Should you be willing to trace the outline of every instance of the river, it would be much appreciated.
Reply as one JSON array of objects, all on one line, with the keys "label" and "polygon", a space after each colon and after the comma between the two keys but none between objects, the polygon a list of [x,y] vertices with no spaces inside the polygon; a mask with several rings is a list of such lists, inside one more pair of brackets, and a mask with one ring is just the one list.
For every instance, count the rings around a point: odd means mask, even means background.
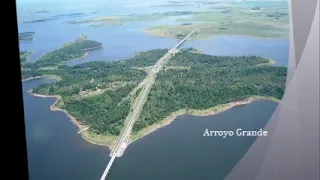
[{"label": "river", "polygon": [[[220,137],[204,137],[202,136],[206,128],[213,130],[234,130],[238,128],[253,130],[263,128],[268,121],[276,107],[277,103],[259,100],[247,105],[239,106],[220,114],[213,116],[202,117],[190,116],[180,116],[170,125],[160,129],[129,145],[122,157],[116,159],[108,176],[108,180],[165,180],[223,179],[244,154],[255,140],[255,137],[229,137],[225,140]],[[103,172],[109,160],[109,150],[105,147],[94,145],[87,142],[77,133],[78,129],[74,126],[63,112],[53,112],[49,110],[50,105],[54,103],[55,98],[42,98],[32,96],[26,91],[43,83],[49,83],[51,80],[43,79],[36,79],[23,83],[26,128],[29,171],[31,180],[68,180],[72,179],[83,180],[92,180],[99,179]]]}]

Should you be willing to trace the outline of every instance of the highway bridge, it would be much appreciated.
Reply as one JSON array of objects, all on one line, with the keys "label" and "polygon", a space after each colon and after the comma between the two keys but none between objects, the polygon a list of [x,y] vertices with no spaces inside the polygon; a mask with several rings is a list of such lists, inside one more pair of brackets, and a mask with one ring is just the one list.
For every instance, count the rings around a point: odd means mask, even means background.
[{"label": "highway bridge", "polygon": [[130,134],[135,121],[137,118],[142,108],[156,77],[156,74],[160,71],[164,64],[172,58],[179,50],[178,48],[192,35],[198,30],[202,28],[198,28],[192,31],[173,48],[171,49],[154,64],[151,71],[143,82],[144,83],[140,83],[141,88],[143,88],[141,93],[143,94],[139,97],[138,95],[139,100],[137,104],[133,109],[134,109],[132,115],[128,118],[129,120],[126,125],[119,138],[113,147],[109,155],[111,158],[100,180],[104,180],[107,176],[116,157],[121,157],[126,148],[130,142]]}]

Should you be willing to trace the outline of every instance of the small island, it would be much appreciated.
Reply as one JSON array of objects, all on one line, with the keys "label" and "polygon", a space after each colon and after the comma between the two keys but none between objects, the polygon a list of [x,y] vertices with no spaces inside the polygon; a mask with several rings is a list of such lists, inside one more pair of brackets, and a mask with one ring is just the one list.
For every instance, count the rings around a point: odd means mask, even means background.
[{"label": "small island", "polygon": [[[131,139],[135,140],[171,122],[177,116],[183,114],[208,115],[223,111],[237,105],[248,103],[255,99],[268,99],[276,101],[280,100],[284,92],[287,68],[272,66],[272,60],[255,56],[214,56],[201,53],[194,48],[183,49],[170,60],[158,74],[137,120],[134,125]],[[52,105],[51,110],[64,111],[80,129],[89,128],[81,134],[87,141],[97,144],[112,146],[124,126],[127,118],[132,111],[137,98],[141,96],[142,89],[138,86],[147,76],[151,66],[169,50],[167,49],[156,49],[137,53],[134,57],[124,60],[109,62],[93,62],[72,66],[68,66],[61,63],[85,55],[84,49],[89,49],[102,46],[100,42],[90,41],[83,37],[45,55],[34,63],[28,63],[23,66],[30,67],[22,70],[23,78],[42,77],[48,77],[56,79],[56,83],[39,85],[30,92],[36,96],[57,98],[56,104]]]},{"label": "small island", "polygon": [[30,41],[34,41],[35,32],[23,32],[19,33],[19,41],[25,42],[23,41],[27,42]]},{"label": "small island", "polygon": [[75,41],[68,43],[64,44],[61,48],[55,50],[42,56],[34,62],[32,63],[28,63],[24,64],[24,68],[27,69],[35,69],[47,67],[54,67],[64,63],[70,61],[83,58],[87,55],[88,51],[101,48],[103,47],[101,43],[96,41],[90,40],[88,40],[86,35],[82,35],[82,36],[77,38]]},{"label": "small island", "polygon": [[37,10],[39,11],[35,11],[35,13],[43,14],[51,12],[48,10]]}]

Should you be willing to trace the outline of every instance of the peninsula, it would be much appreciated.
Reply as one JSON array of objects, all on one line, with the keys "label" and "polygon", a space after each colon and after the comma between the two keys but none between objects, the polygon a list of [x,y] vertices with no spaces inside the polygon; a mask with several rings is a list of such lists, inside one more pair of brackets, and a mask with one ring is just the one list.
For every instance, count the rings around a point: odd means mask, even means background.
[{"label": "peninsula", "polygon": [[[203,54],[191,47],[180,51],[168,62],[158,74],[138,118],[133,127],[132,139],[137,139],[169,123],[178,115],[184,114],[207,115],[223,111],[236,105],[248,103],[255,99],[265,98],[276,101],[282,98],[284,90],[286,75],[286,67],[280,67],[272,66],[269,59],[255,56],[215,56]],[[31,65],[29,70],[23,70],[23,78],[49,76],[60,79],[55,83],[41,85],[33,89],[31,93],[43,96],[59,97],[54,105],[55,108],[65,111],[79,127],[90,127],[81,135],[89,142],[111,146],[124,127],[128,114],[132,113],[135,100],[141,96],[142,89],[138,86],[148,75],[151,66],[169,50],[167,49],[156,49],[137,53],[133,58],[112,62],[92,62],[74,66],[68,66],[60,63],[82,56],[83,52],[78,50],[91,47],[79,45],[76,41],[66,46],[82,48],[67,48],[71,51],[66,51],[64,47],[53,51]],[[101,47],[100,43],[94,42],[94,47]],[[42,68],[54,65],[55,68]]]}]

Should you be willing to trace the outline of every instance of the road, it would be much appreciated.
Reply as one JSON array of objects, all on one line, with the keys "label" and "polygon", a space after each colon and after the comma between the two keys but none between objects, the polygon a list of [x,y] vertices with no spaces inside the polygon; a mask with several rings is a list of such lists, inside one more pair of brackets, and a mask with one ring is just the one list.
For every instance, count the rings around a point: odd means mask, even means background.
[{"label": "road", "polygon": [[173,48],[171,49],[164,55],[153,65],[152,70],[144,80],[138,85],[143,89],[141,93],[142,93],[139,100],[138,101],[137,105],[132,109],[134,109],[132,115],[128,118],[129,120],[125,126],[125,127],[120,136],[120,137],[115,144],[110,153],[111,158],[100,180],[105,180],[109,171],[110,171],[112,165],[116,157],[120,157],[123,153],[129,143],[130,134],[135,121],[139,115],[140,112],[144,104],[145,100],[145,99],[149,93],[152,86],[155,80],[156,76],[156,74],[160,71],[164,64],[170,60],[175,54],[175,52],[178,52],[178,48],[186,41],[189,36],[196,32],[196,31],[207,27],[202,27],[193,30]]},{"label": "road", "polygon": [[151,76],[147,78],[145,84],[146,84],[142,92],[142,96],[141,96],[137,105],[134,109],[133,113],[123,132],[122,133],[121,137],[120,137],[110,154],[111,157],[116,156],[116,157],[120,157],[122,154],[127,145],[127,142],[131,131],[134,124],[134,122],[141,109],[143,102],[143,101],[150,90],[150,86],[152,85],[154,81],[154,77],[152,76]]}]

